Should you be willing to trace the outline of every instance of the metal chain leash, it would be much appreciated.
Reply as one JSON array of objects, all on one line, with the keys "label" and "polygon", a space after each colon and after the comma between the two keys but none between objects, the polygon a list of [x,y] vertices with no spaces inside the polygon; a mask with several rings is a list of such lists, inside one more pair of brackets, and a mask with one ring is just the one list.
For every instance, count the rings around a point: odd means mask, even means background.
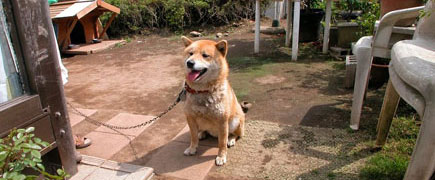
[{"label": "metal chain leash", "polygon": [[85,117],[85,120],[93,124],[98,125],[104,126],[111,129],[131,129],[140,127],[145,126],[159,119],[166,114],[172,110],[182,99],[186,92],[184,88],[178,95],[174,103],[173,103],[164,111],[155,117],[147,121],[136,125],[130,126],[117,126],[104,123],[98,121],[93,119],[86,115],[81,112],[74,107],[68,102],[66,103],[79,115]]}]

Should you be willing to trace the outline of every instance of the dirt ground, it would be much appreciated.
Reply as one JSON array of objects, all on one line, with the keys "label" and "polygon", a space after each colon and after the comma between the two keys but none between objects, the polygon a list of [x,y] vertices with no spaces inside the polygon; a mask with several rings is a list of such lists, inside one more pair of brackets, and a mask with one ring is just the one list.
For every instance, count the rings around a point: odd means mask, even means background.
[{"label": "dirt ground", "polygon": [[[319,54],[317,45],[301,44],[301,53],[297,62],[291,61],[290,50],[283,45],[284,39],[283,35],[262,35],[260,55],[253,54],[254,34],[249,31],[254,23],[247,21],[240,27],[224,27],[215,31],[228,31],[230,35],[223,38],[229,41],[228,59],[231,71],[230,81],[240,101],[248,101],[254,104],[247,114],[247,136],[229,151],[229,162],[226,166],[213,168],[207,179],[358,179],[358,168],[371,153],[367,150],[369,140],[374,138],[372,133],[381,102],[382,91],[372,91],[368,93],[368,108],[364,109],[363,120],[361,130],[356,133],[350,132],[348,128],[349,122],[352,90],[343,88],[344,74],[344,61],[333,61],[330,57]],[[183,79],[181,54],[183,47],[178,36],[163,37],[155,35],[134,38],[124,46],[118,47],[95,54],[65,58],[64,62],[70,73],[69,83],[65,87],[67,101],[77,107],[100,110],[92,118],[105,122],[119,112],[127,112],[137,114],[157,114],[163,110],[174,100],[182,85]],[[133,152],[132,148],[126,147],[112,159],[118,161],[144,165],[158,149],[172,139],[186,124],[181,106],[177,106],[174,111],[155,123],[131,143],[139,151]],[[93,125],[80,125],[74,128],[75,134],[84,135],[98,127]],[[214,33],[210,32],[205,38],[213,38]],[[159,180],[169,178],[156,176]]]}]

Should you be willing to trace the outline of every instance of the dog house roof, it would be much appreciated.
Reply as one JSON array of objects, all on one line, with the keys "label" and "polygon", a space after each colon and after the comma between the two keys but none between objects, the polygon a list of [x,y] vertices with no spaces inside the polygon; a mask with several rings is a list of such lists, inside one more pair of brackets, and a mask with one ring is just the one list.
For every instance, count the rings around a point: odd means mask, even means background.
[{"label": "dog house roof", "polygon": [[57,19],[66,18],[73,18],[80,19],[87,14],[95,10],[98,10],[102,12],[107,12],[109,11],[118,14],[120,13],[120,9],[103,1],[99,0],[71,0],[69,1],[64,1],[60,2],[50,5],[50,16],[53,20]]}]

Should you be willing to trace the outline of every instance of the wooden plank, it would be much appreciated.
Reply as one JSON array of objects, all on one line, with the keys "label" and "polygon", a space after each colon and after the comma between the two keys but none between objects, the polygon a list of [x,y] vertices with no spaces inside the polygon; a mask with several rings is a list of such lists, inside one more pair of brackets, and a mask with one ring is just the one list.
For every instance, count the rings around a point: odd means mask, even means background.
[{"label": "wooden plank", "polygon": [[69,37],[70,39],[70,35],[76,24],[78,20],[79,19],[74,19],[70,26],[69,27],[66,34],[65,35],[64,39],[62,40],[60,45],[61,49],[64,49],[68,46],[64,44],[66,43],[64,42],[68,41]]},{"label": "wooden plank", "polygon": [[106,49],[108,49],[116,46],[116,44],[123,43],[125,43],[125,40],[107,40],[105,41],[100,42],[102,43],[90,44],[82,44],[81,47],[80,47],[76,49],[71,49],[62,51],[63,53],[68,54],[85,55],[100,52]]},{"label": "wooden plank", "polygon": [[107,3],[103,1],[101,1],[99,5],[98,3],[99,6],[104,8],[117,14],[120,14],[120,8],[117,7]]},{"label": "wooden plank", "polygon": [[109,20],[106,24],[103,30],[98,36],[98,38],[102,37],[107,30],[108,28],[109,27],[116,16],[117,15],[116,13],[112,13],[112,15]]},{"label": "wooden plank", "polygon": [[41,105],[40,99],[38,95],[34,95],[30,96],[29,95],[25,95],[12,100],[0,106],[0,136],[7,132],[12,128],[19,127],[26,123],[28,120],[33,118],[44,113],[43,112]]},{"label": "wooden plank", "polygon": [[389,80],[387,86],[381,111],[377,126],[377,134],[375,146],[377,147],[381,147],[385,144],[388,134],[389,130],[391,126],[392,120],[396,111],[400,100],[400,96],[399,95],[396,91],[391,81],[392,80]]},{"label": "wooden plank", "polygon": [[80,19],[88,14],[98,7],[96,2],[94,2],[88,5],[88,6],[77,13],[76,17],[79,19]]}]

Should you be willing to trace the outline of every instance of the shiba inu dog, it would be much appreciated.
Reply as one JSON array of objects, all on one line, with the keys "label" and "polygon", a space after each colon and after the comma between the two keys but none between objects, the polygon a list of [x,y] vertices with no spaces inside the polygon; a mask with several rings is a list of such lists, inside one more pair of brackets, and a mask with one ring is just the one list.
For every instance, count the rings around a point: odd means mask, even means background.
[{"label": "shiba inu dog", "polygon": [[235,145],[236,139],[243,136],[244,132],[245,111],[247,111],[248,105],[242,107],[237,100],[236,96],[227,79],[229,71],[229,69],[226,57],[228,49],[228,44],[226,40],[216,42],[209,40],[205,40],[193,41],[183,35],[182,40],[185,46],[184,54],[186,58],[183,61],[186,73],[185,85],[186,93],[185,107],[184,109],[191,135],[191,141],[190,145],[184,152],[185,155],[192,155],[196,154],[199,139],[205,138],[207,133],[218,138],[218,154],[215,160],[216,165],[220,166],[226,163],[227,148]]}]

